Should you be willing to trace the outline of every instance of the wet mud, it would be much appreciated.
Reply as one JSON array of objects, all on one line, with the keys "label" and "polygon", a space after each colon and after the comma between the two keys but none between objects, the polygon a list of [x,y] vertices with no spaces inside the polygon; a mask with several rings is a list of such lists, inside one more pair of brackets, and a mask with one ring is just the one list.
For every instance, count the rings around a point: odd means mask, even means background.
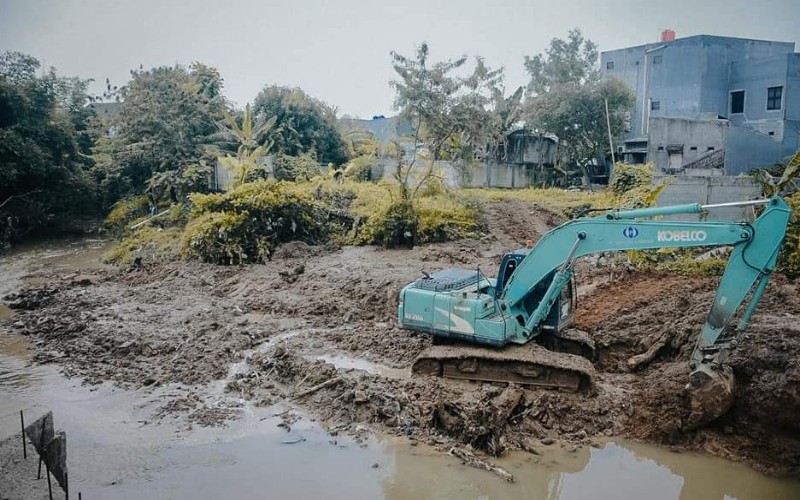
[{"label": "wet mud", "polygon": [[358,439],[374,432],[395,434],[411,444],[423,443],[445,452],[455,447],[499,456],[518,449],[534,455],[555,443],[570,449],[583,448],[609,436],[630,437],[682,450],[699,450],[749,464],[770,475],[800,474],[800,426],[796,418],[800,405],[800,339],[798,285],[777,276],[730,360],[737,381],[735,406],[721,419],[693,432],[681,431],[689,413],[686,390],[689,354],[710,306],[717,280],[632,272],[618,258],[587,259],[578,263],[579,303],[576,326],[590,334],[597,348],[595,389],[590,395],[411,376],[411,363],[431,342],[430,337],[396,327],[397,294],[403,286],[423,273],[451,266],[475,268],[494,276],[503,253],[536,239],[561,220],[556,214],[523,203],[507,202],[493,205],[486,226],[493,229],[477,239],[424,246],[409,250],[383,250],[370,247],[312,247],[297,243],[286,244],[267,265],[224,267],[188,262],[144,262],[143,268],[73,270],[40,268],[27,278],[30,284],[2,299],[14,313],[0,319],[8,330],[27,336],[36,362],[57,364],[66,376],[76,376],[93,385],[109,379],[121,387],[143,388],[173,384],[182,388],[155,414],[156,419],[184,415],[188,426],[216,426],[238,417],[236,404],[220,405],[208,400],[203,387],[221,383],[229,399],[264,407],[285,402],[311,414],[333,434],[347,434]]}]

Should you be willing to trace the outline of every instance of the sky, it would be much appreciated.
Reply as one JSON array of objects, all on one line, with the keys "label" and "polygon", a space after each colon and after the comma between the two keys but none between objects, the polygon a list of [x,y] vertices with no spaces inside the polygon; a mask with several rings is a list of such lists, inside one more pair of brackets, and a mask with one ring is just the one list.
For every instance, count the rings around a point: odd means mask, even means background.
[{"label": "sky", "polygon": [[527,83],[522,60],[544,51],[553,37],[565,38],[570,29],[577,26],[604,51],[657,41],[661,29],[674,29],[679,37],[707,34],[795,42],[800,52],[800,0],[668,0],[656,1],[616,0],[403,0],[399,1],[363,0],[0,0],[0,51],[19,51],[37,57],[45,67],[54,66],[61,75],[96,79],[96,92],[107,77],[113,85],[125,85],[133,68],[201,62],[217,67],[225,81],[225,95],[239,107],[251,102],[265,85],[275,84],[298,87],[338,108],[339,114],[368,118],[377,115],[392,115],[393,92],[388,82],[393,79],[390,51],[410,56],[421,42],[428,42],[433,60],[480,55],[490,67],[505,67],[507,92]]}]

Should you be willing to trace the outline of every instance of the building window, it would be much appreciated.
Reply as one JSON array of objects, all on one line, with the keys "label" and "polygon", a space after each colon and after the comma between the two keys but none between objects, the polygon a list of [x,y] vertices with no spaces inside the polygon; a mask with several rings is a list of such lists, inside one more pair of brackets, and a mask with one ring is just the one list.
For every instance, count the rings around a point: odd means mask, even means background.
[{"label": "building window", "polygon": [[776,87],[769,87],[767,94],[767,110],[780,110],[782,103],[782,86],[778,86]]},{"label": "building window", "polygon": [[714,151],[715,149],[716,148],[712,146],[708,146],[710,147],[707,147],[707,151]]},{"label": "building window", "polygon": [[661,64],[662,62],[662,55],[658,54],[653,56],[653,64]]},{"label": "building window", "polygon": [[664,150],[664,147],[662,146],[658,146],[658,150],[660,151]]},{"label": "building window", "polygon": [[654,111],[660,110],[660,101],[651,101],[651,110]]},{"label": "building window", "polygon": [[612,61],[608,61],[606,64],[606,69],[609,70],[613,70],[614,68],[614,62]]},{"label": "building window", "polygon": [[740,114],[744,112],[744,107],[745,91],[737,91],[731,92],[731,114]]},{"label": "building window", "polygon": [[693,146],[691,147],[690,148],[691,151],[696,151],[697,149],[697,147],[695,146]]}]

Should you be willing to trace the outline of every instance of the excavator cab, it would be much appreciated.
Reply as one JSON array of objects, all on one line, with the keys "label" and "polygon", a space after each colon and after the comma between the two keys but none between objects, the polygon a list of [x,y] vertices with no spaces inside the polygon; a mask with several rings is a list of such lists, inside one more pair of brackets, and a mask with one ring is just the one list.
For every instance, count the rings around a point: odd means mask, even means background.
[{"label": "excavator cab", "polygon": [[[577,306],[577,291],[574,277],[571,277],[567,286],[564,286],[542,325],[542,329],[546,331],[558,332],[568,327],[572,324]],[[509,253],[504,256],[499,269],[494,289],[495,300],[502,299],[504,288],[514,274],[518,266],[531,252],[532,248],[523,248]],[[538,306],[554,277],[555,270],[550,275],[544,278],[525,299],[525,305],[530,314]]]}]

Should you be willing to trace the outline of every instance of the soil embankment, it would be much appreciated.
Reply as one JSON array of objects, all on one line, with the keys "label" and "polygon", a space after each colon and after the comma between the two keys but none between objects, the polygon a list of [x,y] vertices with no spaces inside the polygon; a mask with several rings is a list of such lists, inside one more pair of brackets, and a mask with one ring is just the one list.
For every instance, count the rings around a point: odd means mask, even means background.
[{"label": "soil embankment", "polygon": [[[800,426],[795,418],[800,408],[800,335],[797,285],[775,278],[731,362],[738,380],[737,402],[727,416],[701,430],[685,434],[679,430],[686,415],[686,362],[714,294],[716,280],[636,273],[587,261],[579,263],[578,278],[582,292],[576,325],[590,334],[598,347],[596,391],[589,395],[525,389],[409,376],[409,368],[416,355],[431,343],[429,337],[396,328],[397,295],[401,287],[426,272],[448,267],[477,268],[492,276],[504,252],[537,238],[560,218],[542,208],[518,202],[492,204],[488,212],[490,232],[477,239],[388,251],[367,247],[312,247],[295,243],[283,246],[266,266],[224,267],[194,263],[146,263],[142,269],[98,270],[85,274],[40,270],[34,278],[43,285],[27,289],[5,299],[17,312],[8,322],[15,331],[31,337],[36,361],[60,363],[68,376],[80,376],[90,383],[111,379],[123,387],[174,384],[182,389],[160,409],[159,415],[185,414],[192,425],[216,425],[236,416],[233,405],[218,405],[206,397],[202,387],[223,379],[231,398],[264,405],[290,401],[310,411],[332,431],[358,435],[371,430],[386,431],[447,449],[468,444],[496,455],[513,448],[537,453],[539,446],[560,440],[568,447],[589,445],[596,436],[628,436],[687,449],[699,449],[751,464],[774,475],[800,473]],[[629,358],[650,351],[655,355],[631,371]]]}]

